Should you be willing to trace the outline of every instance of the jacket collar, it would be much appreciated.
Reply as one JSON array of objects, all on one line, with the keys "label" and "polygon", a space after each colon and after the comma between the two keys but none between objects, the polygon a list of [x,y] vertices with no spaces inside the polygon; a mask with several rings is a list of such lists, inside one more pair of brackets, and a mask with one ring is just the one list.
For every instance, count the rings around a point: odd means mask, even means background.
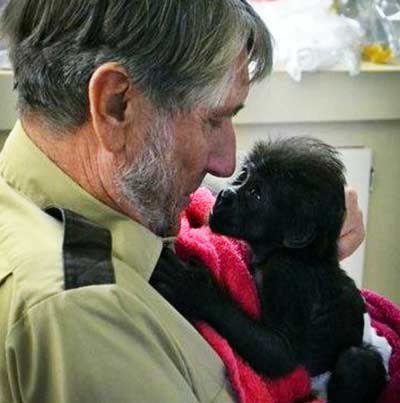
[{"label": "jacket collar", "polygon": [[31,200],[42,209],[51,206],[59,206],[73,211],[85,217],[89,220],[105,227],[111,231],[113,244],[112,251],[113,257],[124,262],[134,269],[144,278],[148,281],[160,255],[163,240],[143,226],[104,204],[89,194],[60,169],[35,145],[25,132],[20,121],[18,121],[9,136],[0,155],[0,175],[15,189]]}]

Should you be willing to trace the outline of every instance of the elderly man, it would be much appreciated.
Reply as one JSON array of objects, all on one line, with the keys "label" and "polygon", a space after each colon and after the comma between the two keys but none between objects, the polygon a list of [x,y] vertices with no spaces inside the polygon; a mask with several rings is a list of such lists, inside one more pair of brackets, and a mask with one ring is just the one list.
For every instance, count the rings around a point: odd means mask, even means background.
[{"label": "elderly man", "polygon": [[[244,0],[203,0],[189,1],[167,0],[10,0],[2,15],[2,30],[8,40],[19,99],[20,120],[12,132],[0,157],[0,402],[74,403],[181,402],[231,402],[235,399],[219,358],[200,336],[148,283],[161,251],[164,237],[174,236],[179,228],[178,214],[188,204],[188,197],[201,183],[206,173],[229,177],[235,165],[235,141],[231,118],[243,107],[251,81],[263,78],[270,71],[272,54],[270,37],[266,28]],[[360,220],[356,219],[342,245],[351,250],[357,245]]]}]

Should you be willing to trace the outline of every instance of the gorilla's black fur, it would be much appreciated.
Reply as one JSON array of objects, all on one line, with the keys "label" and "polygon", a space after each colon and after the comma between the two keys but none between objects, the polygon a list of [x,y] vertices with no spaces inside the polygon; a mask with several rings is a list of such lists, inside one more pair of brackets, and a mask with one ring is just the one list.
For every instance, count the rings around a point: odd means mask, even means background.
[{"label": "gorilla's black fur", "polygon": [[298,137],[274,142],[256,144],[244,164],[241,172],[231,185],[219,193],[210,218],[210,226],[213,231],[246,240],[250,245],[253,255],[252,269],[257,280],[262,310],[261,321],[253,321],[213,282],[207,270],[196,262],[182,263],[170,252],[164,251],[151,282],[180,312],[190,319],[198,318],[209,322],[254,369],[272,378],[284,375],[300,364],[304,365],[312,376],[329,371],[333,372],[328,388],[328,403],[371,403],[376,401],[385,383],[386,373],[381,356],[371,347],[363,345],[364,301],[354,283],[340,267],[337,257],[337,242],[345,216],[344,169],[335,149],[315,139]]}]

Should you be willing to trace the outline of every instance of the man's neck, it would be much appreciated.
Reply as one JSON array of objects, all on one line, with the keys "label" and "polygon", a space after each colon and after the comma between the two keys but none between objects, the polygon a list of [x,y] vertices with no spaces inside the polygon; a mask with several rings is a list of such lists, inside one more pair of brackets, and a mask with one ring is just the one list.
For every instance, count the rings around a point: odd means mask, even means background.
[{"label": "man's neck", "polygon": [[[140,222],[135,210],[130,207],[119,198],[117,194],[110,193],[105,183],[111,184],[113,182],[111,165],[113,156],[107,155],[107,151],[101,148],[96,135],[89,122],[74,131],[64,132],[55,132],[55,130],[33,118],[22,119],[22,124],[27,135],[42,152],[59,168],[75,182],[81,186],[84,190],[103,203],[116,210],[130,217],[134,220]],[[101,164],[103,168],[109,164],[111,169],[101,169]]]}]

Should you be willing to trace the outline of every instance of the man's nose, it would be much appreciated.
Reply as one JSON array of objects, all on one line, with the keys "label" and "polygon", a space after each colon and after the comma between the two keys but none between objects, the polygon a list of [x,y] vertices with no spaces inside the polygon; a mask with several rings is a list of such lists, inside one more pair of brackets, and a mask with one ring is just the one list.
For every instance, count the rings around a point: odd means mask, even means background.
[{"label": "man's nose", "polygon": [[228,177],[232,175],[235,169],[236,161],[236,142],[235,133],[231,122],[227,122],[224,126],[223,133],[218,133],[216,139],[212,142],[208,162],[208,173],[218,177]]}]

